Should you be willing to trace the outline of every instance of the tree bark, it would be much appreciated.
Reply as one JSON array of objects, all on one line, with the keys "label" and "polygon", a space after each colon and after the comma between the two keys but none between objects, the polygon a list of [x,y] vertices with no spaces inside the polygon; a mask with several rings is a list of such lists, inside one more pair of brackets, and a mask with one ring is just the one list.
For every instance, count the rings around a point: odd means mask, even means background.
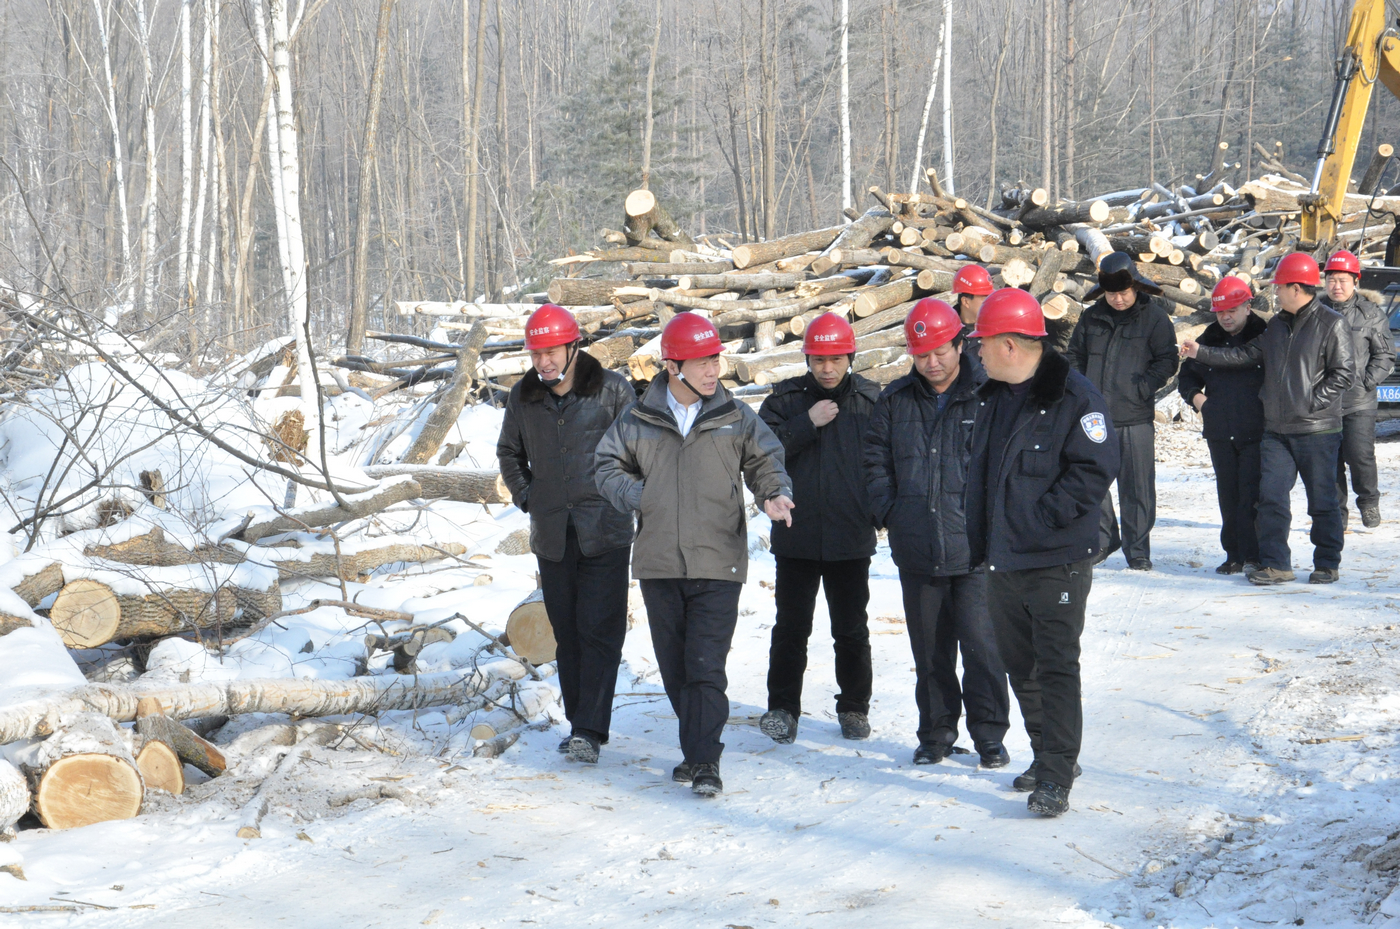
[{"label": "tree bark", "polygon": [[545,606],[542,591],[537,589],[518,604],[509,615],[506,625],[506,639],[513,652],[535,665],[543,664],[556,659],[556,643]]},{"label": "tree bark", "polygon": [[420,486],[419,496],[423,499],[446,499],[460,502],[494,504],[511,504],[511,495],[498,471],[478,471],[417,465],[396,464],[370,466],[363,469],[367,476],[379,480],[408,475]]},{"label": "tree bark", "polygon": [[791,235],[760,243],[749,243],[735,247],[731,254],[734,267],[741,270],[780,259],[828,248],[847,227],[838,226]]},{"label": "tree bark", "polygon": [[429,462],[455,424],[465,403],[474,377],[480,352],[486,341],[487,333],[485,325],[478,319],[473,325],[458,355],[457,369],[449,388],[444,392],[413,443],[401,459],[402,464],[423,464]]},{"label": "tree bark", "polygon": [[63,720],[61,728],[42,742],[19,753],[20,768],[29,779],[33,810],[46,827],[53,829],[69,829],[100,822],[133,818],[140,812],[143,796],[143,781],[130,749],[110,719],[92,712],[77,712]]},{"label": "tree bark", "polygon": [[347,506],[332,505],[318,506],[293,510],[269,520],[251,524],[233,537],[252,543],[272,535],[299,531],[331,525],[368,516],[401,502],[422,497],[422,489],[415,480],[397,480],[358,495],[342,495]]},{"label": "tree bark", "polygon": [[372,201],[372,185],[377,154],[377,135],[387,54],[389,24],[395,0],[381,0],[375,36],[374,61],[368,93],[367,110],[360,157],[356,204],[355,255],[353,268],[352,305],[346,340],[346,352],[361,353],[367,322],[369,299],[368,266]]},{"label": "tree bark", "polygon": [[138,701],[135,728],[138,734],[149,739],[157,739],[169,746],[181,762],[190,764],[210,777],[218,777],[227,770],[227,762],[222,751],[218,747],[202,738],[187,727],[172,720],[164,714],[164,709],[157,698],[145,698]]}]

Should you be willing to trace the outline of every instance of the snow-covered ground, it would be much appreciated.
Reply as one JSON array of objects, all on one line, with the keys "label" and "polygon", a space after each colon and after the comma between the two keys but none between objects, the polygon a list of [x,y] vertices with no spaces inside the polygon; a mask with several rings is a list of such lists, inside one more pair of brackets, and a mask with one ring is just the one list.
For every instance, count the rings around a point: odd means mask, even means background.
[{"label": "snow-covered ground", "polygon": [[[668,778],[679,757],[674,718],[661,690],[638,597],[639,623],[628,635],[610,743],[596,768],[569,763],[553,750],[565,730],[534,731],[492,761],[471,758],[471,740],[440,711],[399,714],[359,727],[357,738],[301,751],[256,840],[236,838],[241,806],[257,785],[214,781],[154,803],[138,819],[62,833],[28,829],[0,855],[19,854],[28,881],[0,873],[0,906],[81,901],[79,915],[0,916],[0,926],[1380,926],[1400,914],[1400,900],[1383,905],[1395,873],[1368,869],[1367,857],[1400,830],[1400,804],[1391,802],[1399,700],[1394,650],[1399,638],[1400,441],[1380,445],[1388,523],[1348,532],[1341,582],[1254,589],[1239,577],[1217,577],[1219,521],[1204,446],[1187,425],[1159,428],[1158,526],[1153,536],[1155,571],[1127,573],[1120,555],[1097,571],[1084,636],[1085,776],[1074,787],[1071,813],[1053,821],[1029,816],[1009,780],[1029,762],[1028,747],[1013,709],[1012,766],[996,773],[977,769],[974,754],[933,767],[911,765],[915,725],[911,662],[896,575],[885,548],[872,567],[873,735],[868,742],[843,742],[834,718],[830,641],[820,611],[804,699],[808,712],[795,745],[775,746],[753,724],[764,708],[767,647],[773,612],[771,556],[755,555],[730,664],[731,725],[722,770],[727,791],[717,800],[700,800]],[[408,577],[376,577],[360,598],[379,606],[497,616],[533,585],[531,558],[490,557],[489,586],[467,587],[466,572],[418,572]],[[482,508],[446,509],[473,552],[525,522],[515,510],[481,516]],[[1310,565],[1301,485],[1295,497],[1295,567]],[[346,791],[382,787],[387,798],[343,803]],[[1370,856],[1370,865],[1400,863],[1388,849]]]}]

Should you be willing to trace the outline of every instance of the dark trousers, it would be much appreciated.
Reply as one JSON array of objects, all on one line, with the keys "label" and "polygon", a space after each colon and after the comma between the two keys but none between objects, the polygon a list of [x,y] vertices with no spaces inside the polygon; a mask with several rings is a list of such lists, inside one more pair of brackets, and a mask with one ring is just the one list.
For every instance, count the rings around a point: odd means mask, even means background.
[{"label": "dark trousers", "polygon": [[1121,517],[1121,533],[1111,494],[1106,494],[1102,504],[1100,530],[1100,551],[1109,554],[1121,547],[1127,559],[1150,558],[1150,533],[1155,523],[1156,502],[1155,489],[1155,423],[1146,423],[1115,427],[1120,445],[1121,464],[1117,479]]},{"label": "dark trousers", "polygon": [[584,730],[603,740],[607,739],[619,665],[627,627],[627,595],[629,579],[630,545],[589,557],[582,555],[573,525],[568,528],[564,558],[555,563],[536,556],[543,598],[556,641],[557,672],[567,718],[575,730]]},{"label": "dark trousers", "polygon": [[1259,562],[1259,546],[1255,523],[1261,476],[1260,441],[1239,443],[1227,440],[1207,441],[1215,474],[1218,502],[1222,520],[1220,541],[1228,562]]},{"label": "dark trousers", "polygon": [[718,763],[724,747],[720,737],[729,714],[725,666],[737,622],[738,604],[742,584],[734,581],[677,579],[641,579],[640,585],[647,611],[653,645],[665,691],[678,718],[679,738],[685,761],[691,764]]},{"label": "dark trousers", "polygon": [[1307,510],[1312,519],[1310,538],[1314,546],[1313,568],[1338,568],[1344,543],[1342,510],[1337,496],[1336,471],[1342,433],[1290,434],[1266,433],[1261,443],[1261,486],[1256,524],[1261,565],[1287,571],[1292,567],[1288,536],[1291,526],[1290,494],[1300,475],[1303,481],[1307,499]]},{"label": "dark trousers", "polygon": [[[1009,726],[1009,696],[1006,676],[988,609],[986,573],[980,572],[950,577],[911,575],[901,571],[900,576],[907,628],[916,670],[916,702],[919,712],[918,736],[920,743],[955,743],[961,710],[966,703],[968,731],[974,742],[1002,741]],[[963,658],[963,678],[960,686],[956,671],[959,648]]]},{"label": "dark trousers", "polygon": [[824,590],[830,618],[835,656],[835,676],[840,692],[836,697],[836,713],[854,712],[868,715],[873,676],[867,619],[869,558],[838,561],[822,561],[776,556],[776,617],[771,639],[768,679],[768,709],[784,709],[796,717],[801,716],[801,696],[818,587]]},{"label": "dark trousers", "polygon": [[1377,410],[1357,410],[1344,416],[1342,438],[1337,470],[1338,496],[1340,506],[1345,510],[1347,495],[1347,469],[1351,471],[1351,488],[1355,495],[1358,508],[1377,506],[1380,498],[1375,450],[1375,429],[1377,418]]},{"label": "dark trousers", "polygon": [[1083,723],[1080,674],[1080,637],[1084,628],[1086,604],[1092,581],[1092,561],[1086,560],[1072,564],[1036,569],[988,572],[988,599],[999,649],[1022,714],[1039,769],[1039,777],[1067,788],[1072,787],[1082,740]]}]

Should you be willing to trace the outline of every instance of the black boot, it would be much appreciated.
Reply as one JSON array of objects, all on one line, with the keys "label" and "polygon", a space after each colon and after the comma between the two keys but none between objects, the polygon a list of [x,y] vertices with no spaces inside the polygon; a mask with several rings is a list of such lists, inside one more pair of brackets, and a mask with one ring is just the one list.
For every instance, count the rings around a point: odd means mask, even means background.
[{"label": "black boot", "polygon": [[779,744],[790,744],[794,742],[797,734],[798,726],[798,721],[789,711],[782,709],[771,709],[760,718],[759,727],[762,732]]},{"label": "black boot", "polygon": [[556,749],[559,754],[568,754],[572,735],[570,735],[561,740]]},{"label": "black boot", "polygon": [[915,750],[912,762],[916,765],[929,765],[939,763],[951,754],[953,747],[951,743],[936,741],[922,744]]},{"label": "black boot", "polygon": [[981,741],[974,743],[982,767],[989,768],[999,768],[1007,766],[1010,761],[1010,757],[1003,743],[999,741]]},{"label": "black boot", "polygon": [[871,730],[867,715],[862,713],[850,712],[838,713],[838,718],[843,738],[850,740],[864,740],[870,736]]},{"label": "black boot", "polygon": [[[1036,787],[1038,782],[1038,761],[1033,761],[1024,773],[1015,778],[1012,785],[1015,790],[1023,792],[1033,791]],[[1076,779],[1083,775],[1082,768],[1076,763],[1073,770]]]},{"label": "black boot", "polygon": [[673,781],[679,783],[690,783],[692,780],[692,766],[686,762],[682,762],[673,769],[672,776]]},{"label": "black boot", "polygon": [[693,793],[705,797],[714,797],[723,791],[723,785],[719,773],[719,763],[699,763],[692,766],[692,778],[691,785]]},{"label": "black boot", "polygon": [[590,734],[582,731],[576,731],[569,741],[568,750],[569,760],[591,764],[596,764],[599,758],[601,740]]},{"label": "black boot", "polygon": [[1068,811],[1070,790],[1052,782],[1043,780],[1038,782],[1034,790],[1028,799],[1028,809],[1032,812],[1048,817],[1056,817]]}]

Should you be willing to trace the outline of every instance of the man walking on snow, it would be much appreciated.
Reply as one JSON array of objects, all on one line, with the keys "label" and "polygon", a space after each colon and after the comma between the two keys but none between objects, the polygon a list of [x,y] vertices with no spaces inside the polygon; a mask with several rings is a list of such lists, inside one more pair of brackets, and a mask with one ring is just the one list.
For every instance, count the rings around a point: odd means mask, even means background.
[{"label": "man walking on snow", "polygon": [[1116,251],[1104,257],[1098,270],[1098,284],[1085,298],[1096,301],[1083,312],[1071,335],[1065,356],[1073,368],[1088,377],[1107,402],[1120,446],[1121,469],[1117,477],[1121,528],[1109,494],[1102,500],[1100,562],[1122,546],[1129,570],[1151,570],[1150,533],[1155,523],[1155,395],[1170,379],[1178,367],[1174,328],[1168,313],[1154,297],[1162,293],[1161,288],[1140,275],[1130,255]]},{"label": "man walking on snow", "polygon": [[497,449],[501,473],[518,508],[530,515],[531,549],[536,555],[544,601],[557,645],[558,674],[566,716],[573,730],[558,748],[579,762],[596,763],[601,745],[608,741],[612,705],[626,627],[629,548],[633,538],[633,519],[604,500],[595,487],[595,449],[601,437],[636,395],[627,381],[579,349],[579,328],[573,316],[561,307],[546,304],[532,314],[526,325],[526,345],[533,367],[510,391]]},{"label": "man walking on snow", "polygon": [[646,605],[653,646],[666,693],[677,716],[684,761],[672,772],[676,782],[690,782],[695,794],[712,797],[722,791],[719,763],[724,746],[719,739],[729,714],[725,666],[737,620],[738,601],[747,570],[746,508],[740,481],[745,481],[771,520],[790,523],[793,502],[781,444],[753,410],[733,398],[719,382],[721,342],[708,319],[682,311],[666,325],[660,341],[666,369],[611,427],[597,448],[597,488],[619,510],[640,515],[632,568]]},{"label": "man walking on snow", "polygon": [[988,381],[979,389],[966,496],[970,564],[986,566],[989,607],[1000,652],[1023,716],[1035,758],[1028,770],[1012,782],[1015,789],[1031,791],[1027,808],[1045,816],[1057,816],[1068,810],[1069,794],[1077,776],[1083,724],[1079,657],[1094,558],[1099,553],[1099,505],[1119,470],[1119,448],[1106,403],[1091,383],[1047,344],[1042,310],[1032,295],[1017,289],[1001,289],[990,295],[980,311],[976,333]]},{"label": "man walking on snow", "polygon": [[[913,358],[913,371],[888,385],[877,404],[866,441],[865,461],[875,521],[888,530],[892,556],[899,570],[908,633],[915,663],[919,745],[914,754],[914,764],[937,764],[953,752],[963,703],[967,706],[967,728],[984,767],[1004,767],[1010,759],[1002,742],[1009,725],[1009,698],[1006,676],[987,609],[986,572],[972,563],[968,546],[964,498],[974,422],[979,405],[975,391],[986,379],[980,367],[965,362],[960,316],[946,303],[927,297],[914,305],[904,324],[908,352]],[[960,687],[956,663],[961,648],[964,672]]]},{"label": "man walking on snow", "polygon": [[809,369],[806,374],[778,383],[758,413],[783,444],[786,468],[792,479],[795,499],[803,502],[793,511],[791,527],[775,521],[770,544],[776,562],[775,611],[768,676],[768,710],[760,721],[760,729],[780,744],[795,741],[801,712],[801,697],[818,588],[824,591],[831,623],[837,684],[836,711],[843,738],[864,740],[871,733],[868,718],[873,676],[866,608],[869,600],[868,569],[877,544],[861,462],[862,442],[880,389],[850,369],[857,341],[849,323],[837,314],[827,313],[815,319],[805,330],[803,347]]},{"label": "man walking on snow", "polygon": [[1375,430],[1378,402],[1376,387],[1389,376],[1394,366],[1394,353],[1389,321],[1383,310],[1356,290],[1361,271],[1360,262],[1351,251],[1341,250],[1330,256],[1324,270],[1327,295],[1323,302],[1344,318],[1352,340],[1355,379],[1343,398],[1341,448],[1337,471],[1338,493],[1345,526],[1347,518],[1347,469],[1351,474],[1351,484],[1365,528],[1377,528],[1380,524],[1378,474],[1375,453]]},{"label": "man walking on snow", "polygon": [[1321,276],[1315,259],[1297,251],[1280,259],[1273,279],[1279,311],[1269,322],[1263,334],[1245,346],[1230,348],[1204,346],[1193,340],[1183,341],[1180,354],[1213,368],[1246,368],[1263,362],[1265,380],[1261,391],[1266,429],[1261,445],[1261,488],[1256,522],[1261,568],[1246,575],[1256,585],[1274,585],[1294,581],[1288,537],[1291,521],[1290,493],[1301,475],[1306,492],[1314,553],[1310,584],[1332,583],[1338,579],[1344,529],[1336,477],[1341,440],[1343,398],[1354,377],[1352,337],[1341,315],[1322,305],[1317,295]]}]

